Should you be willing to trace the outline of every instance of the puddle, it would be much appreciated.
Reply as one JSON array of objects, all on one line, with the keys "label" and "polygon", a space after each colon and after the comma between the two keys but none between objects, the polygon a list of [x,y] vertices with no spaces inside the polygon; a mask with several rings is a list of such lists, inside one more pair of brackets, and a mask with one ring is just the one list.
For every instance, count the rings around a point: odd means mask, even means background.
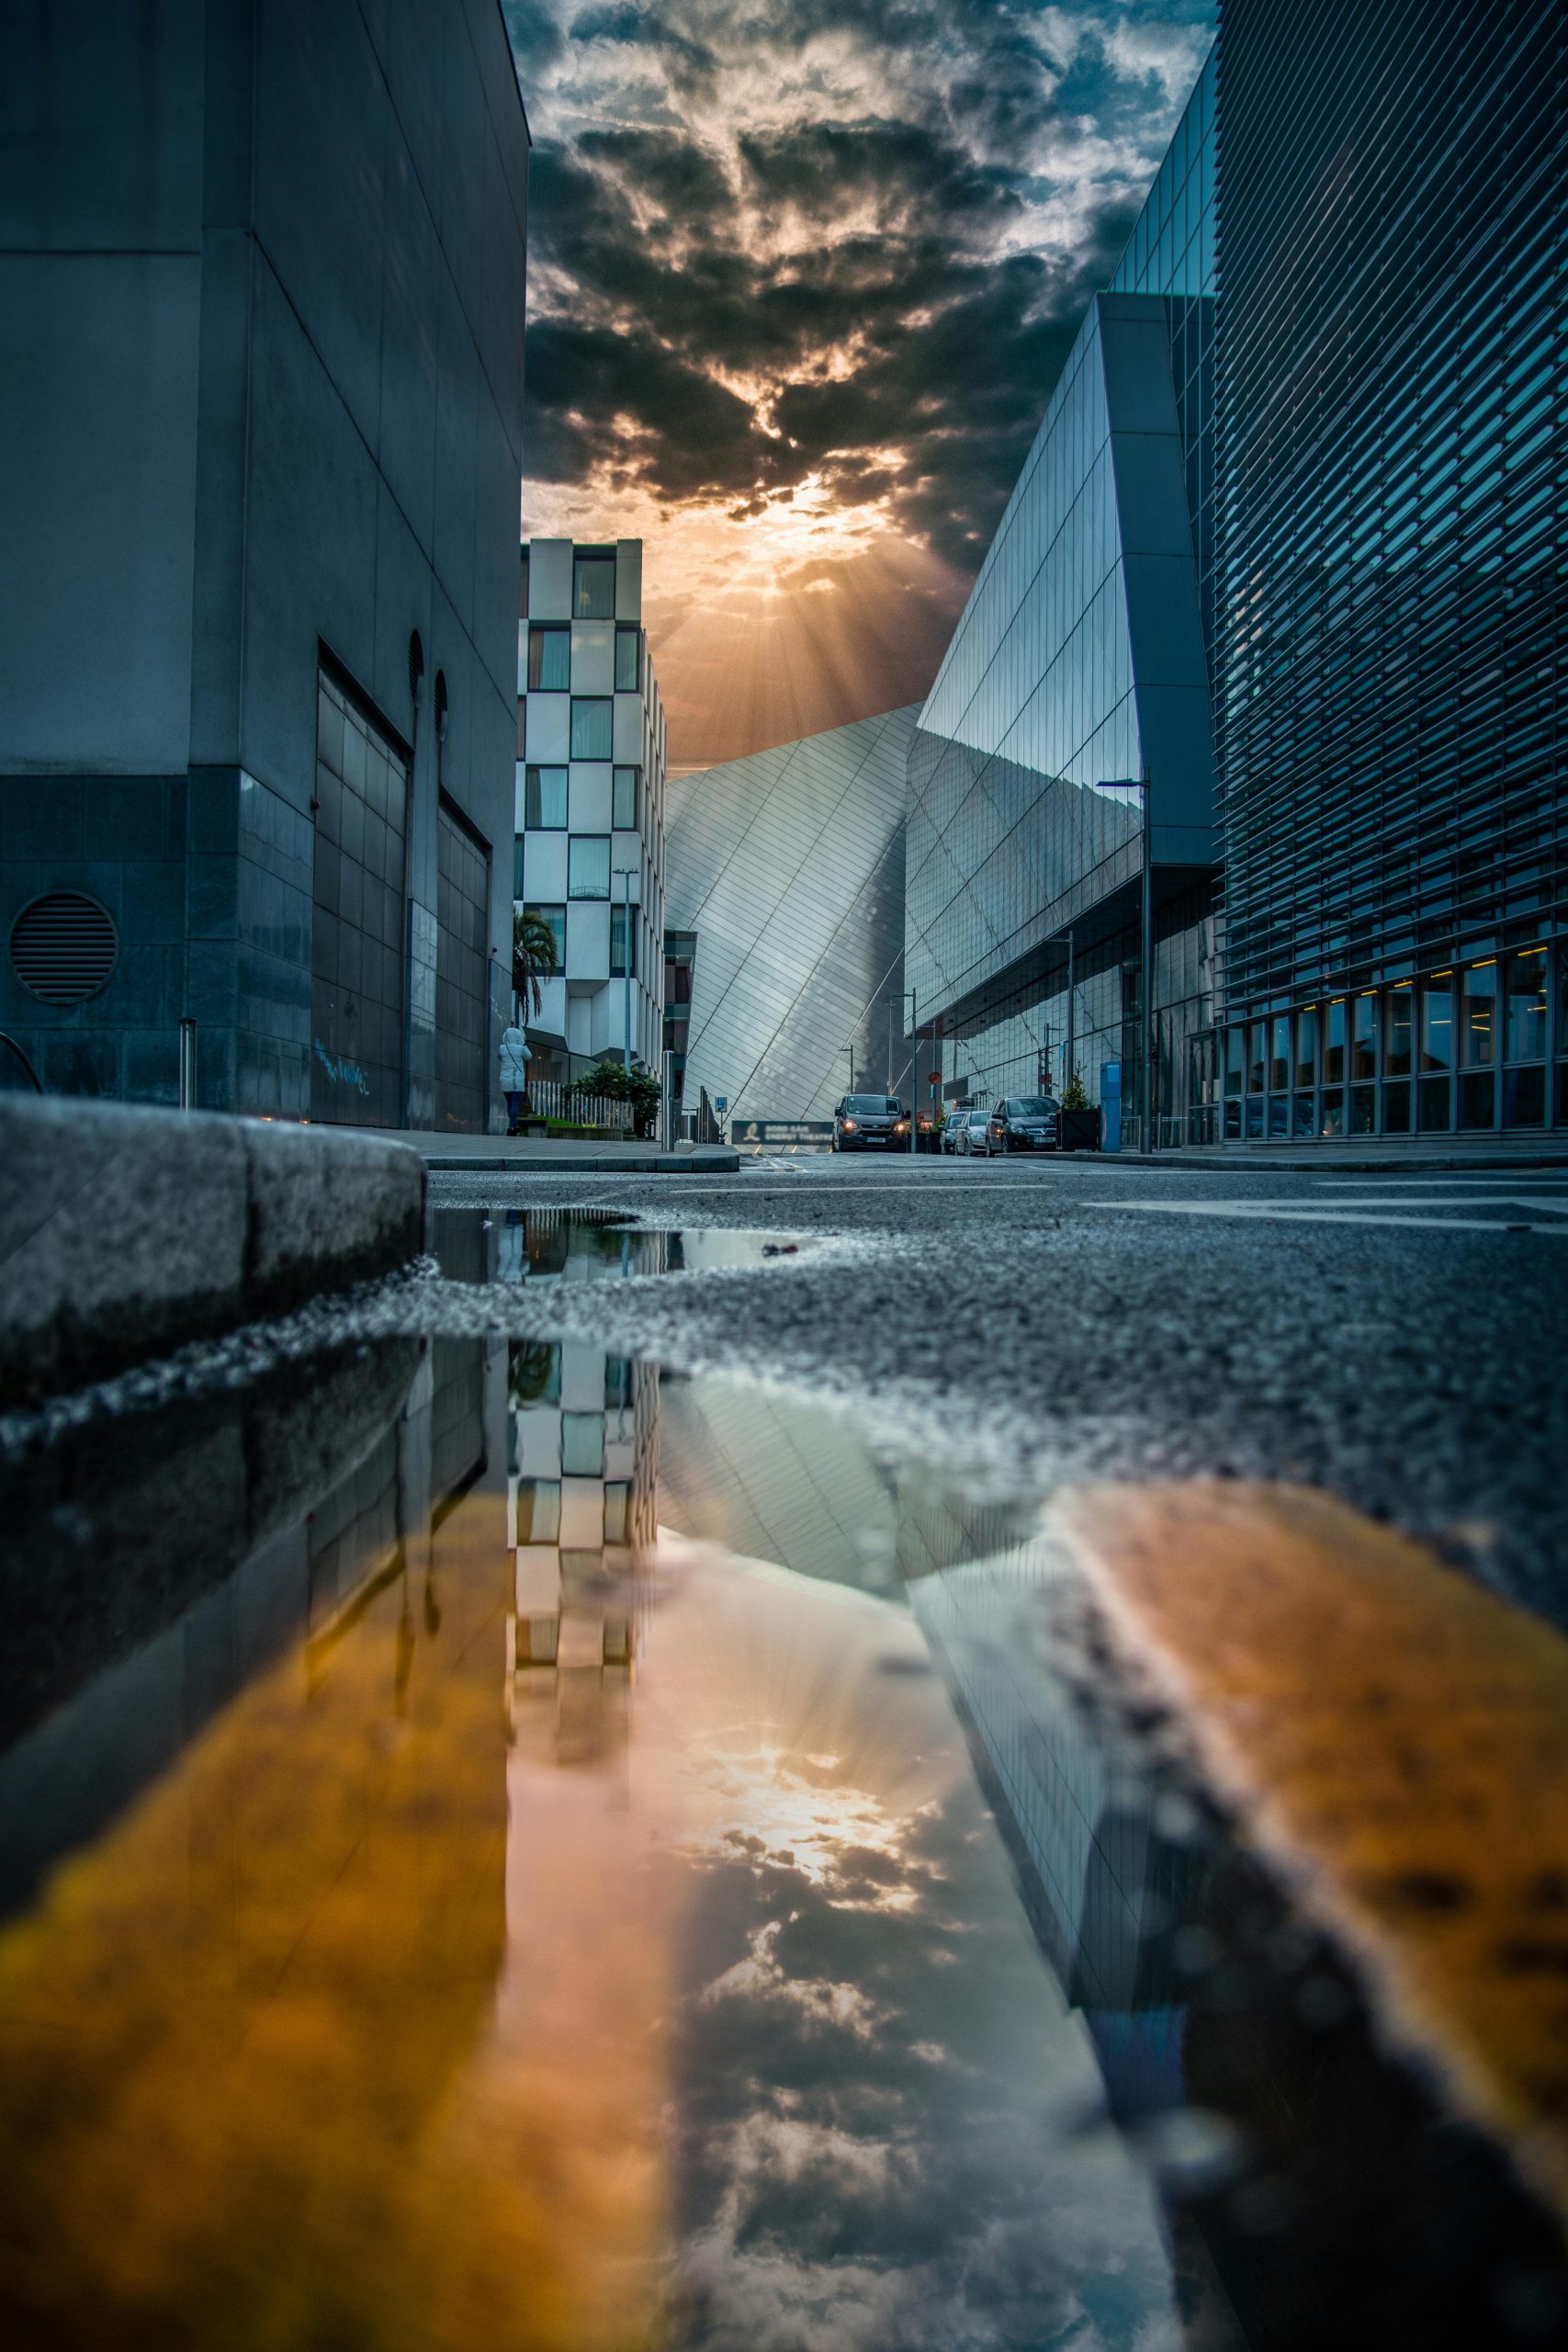
[{"label": "puddle", "polygon": [[[1562,2342],[1568,2312],[1559,2237],[1486,2144],[1384,2060],[1338,1960],[1111,1710],[1074,1690],[1082,1651],[1020,1640],[1021,1611],[1074,1605],[1024,1512],[942,1491],[921,1464],[874,1458],[847,1421],[715,1380],[676,1380],[587,1343],[397,1342],[342,1356],[291,1389],[71,1438],[0,1502],[17,1536],[1,1568],[7,1634],[0,1677],[0,2335],[28,2346],[635,2347],[889,2352],[1525,2346]],[[548,1274],[571,1279],[604,1248],[676,1239],[574,1219]]]},{"label": "puddle", "polygon": [[553,1281],[575,1282],[750,1267],[777,1261],[785,1262],[820,1245],[797,1234],[696,1228],[649,1230],[613,1212],[579,1209],[436,1209],[432,1216],[432,1248],[446,1278],[474,1283]]}]

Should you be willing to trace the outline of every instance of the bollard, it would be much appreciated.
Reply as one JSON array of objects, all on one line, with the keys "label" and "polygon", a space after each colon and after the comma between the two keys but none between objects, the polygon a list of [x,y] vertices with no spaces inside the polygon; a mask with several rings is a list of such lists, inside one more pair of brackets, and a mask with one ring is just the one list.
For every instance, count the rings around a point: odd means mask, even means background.
[{"label": "bollard", "polygon": [[178,1024],[179,1037],[178,1098],[180,1110],[186,1113],[196,1108],[197,1026],[194,1017],[181,1017]]}]

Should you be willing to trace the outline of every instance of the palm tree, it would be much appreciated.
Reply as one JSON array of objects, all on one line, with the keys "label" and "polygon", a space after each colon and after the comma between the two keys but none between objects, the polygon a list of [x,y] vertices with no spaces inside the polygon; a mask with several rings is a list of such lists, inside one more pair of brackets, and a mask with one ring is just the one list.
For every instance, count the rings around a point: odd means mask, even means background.
[{"label": "palm tree", "polygon": [[553,976],[558,967],[555,934],[548,922],[532,910],[514,909],[512,983],[526,1012],[530,1001],[536,1018],[542,1010],[542,979]]}]

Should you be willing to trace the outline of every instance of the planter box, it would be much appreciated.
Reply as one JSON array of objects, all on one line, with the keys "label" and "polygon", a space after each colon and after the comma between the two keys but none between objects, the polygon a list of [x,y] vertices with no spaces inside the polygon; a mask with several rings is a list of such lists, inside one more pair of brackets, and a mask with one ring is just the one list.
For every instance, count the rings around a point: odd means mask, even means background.
[{"label": "planter box", "polygon": [[1100,1112],[1097,1106],[1080,1110],[1064,1110],[1059,1113],[1058,1148],[1063,1151],[1099,1150],[1100,1142]]}]

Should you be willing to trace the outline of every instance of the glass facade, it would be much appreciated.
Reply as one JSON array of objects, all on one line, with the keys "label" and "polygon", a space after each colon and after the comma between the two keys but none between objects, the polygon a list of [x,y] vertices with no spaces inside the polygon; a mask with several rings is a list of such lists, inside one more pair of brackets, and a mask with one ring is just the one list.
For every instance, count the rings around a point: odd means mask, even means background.
[{"label": "glass facade", "polygon": [[[1258,0],[1224,0],[1218,137],[1217,505],[1214,517],[1215,707],[1224,866],[1226,1011],[1238,1035],[1254,1018],[1341,997],[1374,1007],[1364,1057],[1345,1114],[1325,1087],[1317,1131],[1402,1135],[1539,1127],[1563,1108],[1548,1071],[1568,1037],[1551,1019],[1548,946],[1568,902],[1568,839],[1562,818],[1561,680],[1568,655],[1563,428],[1568,389],[1568,250],[1562,195],[1568,155],[1568,19],[1544,0],[1508,8],[1389,0],[1312,21]],[[1248,1110],[1226,1097],[1227,1131],[1246,1134]]]},{"label": "glass facade", "polygon": [[917,712],[912,707],[857,722],[671,782],[667,1044],[684,1057],[684,1100],[694,1104],[702,1087],[735,1118],[826,1119],[854,1077],[909,1097],[909,1054],[903,1009],[906,763]]},{"label": "glass facade", "polygon": [[[1070,1057],[1093,1101],[1113,1070],[1132,1119],[1147,1059],[1155,1115],[1184,1139],[1195,1087],[1205,1123],[1218,1117],[1213,1046],[1214,786],[1208,658],[1213,511],[1213,341],[1215,67],[1208,63],[1110,290],[1096,300],[1066,364],[921,717],[909,761],[907,962],[922,1027],[940,1025],[947,1099],[985,1102],[1066,1078]],[[1148,856],[1153,1004],[1145,1006],[1142,876]]]}]

